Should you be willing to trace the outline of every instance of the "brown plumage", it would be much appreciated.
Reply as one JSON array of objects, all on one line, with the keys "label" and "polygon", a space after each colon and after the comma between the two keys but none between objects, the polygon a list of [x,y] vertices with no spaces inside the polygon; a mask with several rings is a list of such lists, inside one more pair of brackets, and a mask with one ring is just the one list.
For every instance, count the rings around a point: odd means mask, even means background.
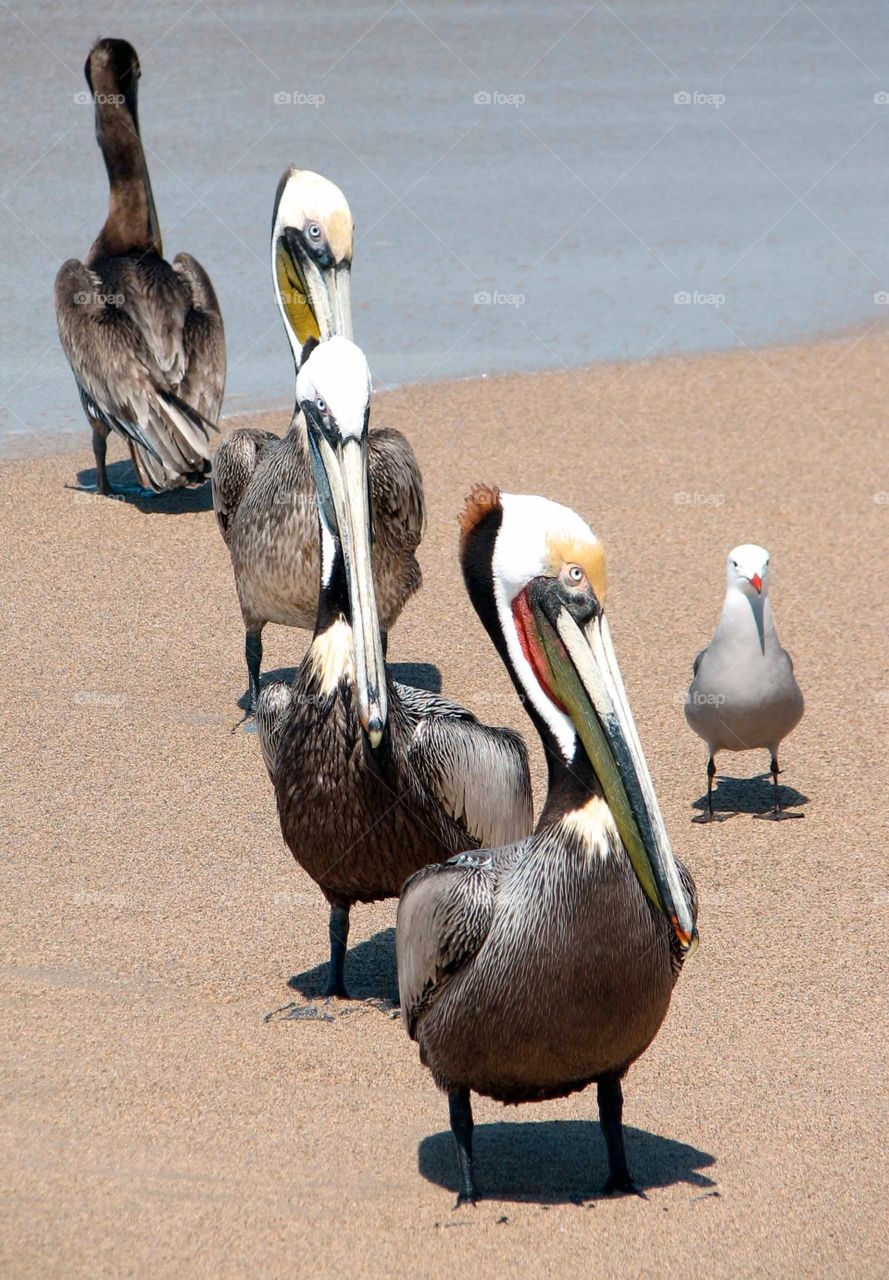
[{"label": "brown plumage", "polygon": [[[397,895],[406,877],[423,865],[488,842],[514,839],[531,829],[531,782],[524,744],[516,733],[483,725],[471,713],[447,699],[394,683],[385,671],[370,560],[367,459],[369,384],[364,357],[353,344],[336,336],[316,349],[301,370],[297,385],[304,412],[312,414],[313,501],[324,547],[324,570],[317,566],[315,634],[308,652],[291,685],[276,683],[264,687],[257,706],[257,729],[265,762],[273,781],[282,833],[296,860],[320,887],[331,906],[331,994],[345,995],[343,971],[350,905]],[[388,493],[385,484],[371,485],[379,502]]]},{"label": "brown plumage", "polygon": [[[533,834],[516,844],[464,854],[416,873],[403,888],[396,922],[399,987],[404,1024],[439,1087],[448,1092],[460,1167],[460,1200],[474,1200],[470,1090],[513,1104],[561,1097],[597,1081],[601,1119],[610,1158],[609,1190],[633,1190],[623,1147],[621,1077],[651,1042],[666,1015],[677,974],[693,939],[697,905],[693,881],[670,852],[627,707],[603,614],[604,555],[599,541],[573,512],[541,499],[503,495],[488,487],[474,490],[461,521],[463,573],[475,608],[504,660],[543,742],[549,770],[548,799]],[[557,562],[558,547],[568,549],[572,559]],[[619,801],[632,813],[628,827]]]},{"label": "brown plumage", "polygon": [[[257,705],[262,656],[262,632],[267,622],[311,630],[315,623],[320,562],[317,514],[305,422],[297,404],[289,432],[281,439],[249,429],[235,432],[220,445],[213,464],[214,507],[221,533],[229,548],[244,623],[250,709]],[[296,374],[313,348],[335,336],[351,339],[350,273],[352,252],[352,217],[342,192],[332,182],[310,171],[287,169],[278,184],[272,222],[273,283],[279,308],[291,347]],[[413,450],[403,434],[387,427],[370,431],[368,441],[374,539],[373,566],[378,610],[384,633],[391,629],[407,601],[421,586],[421,572],[415,553],[426,525],[422,478]]]},{"label": "brown plumage", "polygon": [[110,186],[108,217],[84,262],[68,259],[55,278],[55,300],[60,340],[75,377],[93,437],[100,493],[111,493],[106,470],[106,439],[111,430],[127,440],[140,485],[159,491],[203,480],[210,473],[209,428],[215,428],[222,402],[226,365],[223,326],[216,295],[205,271],[191,255],[179,254],[171,264],[163,258],[160,232],[138,128],[137,87],[140,71],[136,52],[125,40],[103,39],[94,46],[86,62],[86,79],[95,96],[97,137],[105,160]]}]

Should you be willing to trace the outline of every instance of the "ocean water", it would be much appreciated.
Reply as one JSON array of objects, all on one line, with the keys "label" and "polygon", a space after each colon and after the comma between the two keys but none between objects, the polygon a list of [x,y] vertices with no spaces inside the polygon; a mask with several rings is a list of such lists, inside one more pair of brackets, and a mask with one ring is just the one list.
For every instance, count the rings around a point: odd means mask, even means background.
[{"label": "ocean water", "polygon": [[229,343],[227,414],[292,402],[292,366],[269,280],[268,234],[276,181],[289,162],[319,170],[343,186],[357,222],[353,293],[356,340],[366,349],[377,385],[768,345],[881,324],[889,311],[889,9],[882,0],[773,0],[730,6],[693,0],[458,5],[441,0],[375,0],[371,3],[152,3],[16,3],[0,8],[3,282],[0,316],[0,439],[7,447],[85,428],[75,388],[57,341],[52,296],[54,274],[65,257],[83,256],[104,219],[107,189],[81,70],[98,35],[126,36],[141,58],[140,118],[167,255],[189,250],[207,267],[220,295]]}]

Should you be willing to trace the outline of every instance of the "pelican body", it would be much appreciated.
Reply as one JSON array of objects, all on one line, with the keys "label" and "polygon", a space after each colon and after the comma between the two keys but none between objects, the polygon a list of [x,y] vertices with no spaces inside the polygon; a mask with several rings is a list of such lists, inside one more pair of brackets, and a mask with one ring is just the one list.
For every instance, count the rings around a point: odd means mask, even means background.
[{"label": "pelican body", "polygon": [[107,436],[112,430],[126,439],[140,485],[156,493],[205,480],[210,472],[209,429],[215,429],[222,403],[226,369],[223,324],[215,292],[207,274],[194,257],[180,253],[171,264],[163,258],[161,236],[138,126],[137,91],[140,69],[135,49],[124,40],[102,39],[91,50],[84,71],[95,100],[96,131],[110,183],[108,218],[84,261],[66,260],[55,279],[55,300],[61,344],[76,379],[83,407],[92,429],[98,492],[111,494],[106,467]]},{"label": "pelican body", "polygon": [[321,550],[320,584],[313,641],[292,685],[274,683],[263,688],[257,707],[257,726],[264,758],[274,785],[282,832],[299,865],[316,881],[330,904],[330,995],[345,996],[344,967],[351,904],[397,896],[405,879],[420,867],[491,840],[517,838],[531,828],[531,791],[527,757],[521,738],[509,730],[489,728],[455,703],[394,683],[386,672],[372,570],[368,472],[370,379],[362,352],[345,338],[334,337],[317,347],[303,364],[297,379],[298,400],[307,422]]},{"label": "pelican body", "polygon": [[687,723],[708,746],[708,809],[695,822],[721,821],[724,816],[713,812],[712,793],[716,753],[721,750],[737,752],[762,748],[769,751],[774,797],[772,810],[754,817],[774,819],[803,817],[780,808],[778,786],[780,744],[800,722],[804,709],[803,697],[795,677],[791,657],[779,644],[769,596],[770,556],[764,548],[748,543],[734,548],[727,557],[727,587],[721,618],[710,645],[695,658],[692,681],[684,704]]},{"label": "pelican body", "polygon": [[694,882],[672,853],[622,683],[604,612],[605,566],[602,546],[579,515],[555,503],[477,486],[464,512],[461,559],[469,596],[511,675],[544,745],[548,766],[548,798],[532,835],[503,847],[469,852],[416,873],[402,890],[397,923],[398,976],[404,1024],[438,1086],[448,1093],[460,1173],[459,1201],[475,1201],[470,1090],[512,1104],[562,1097],[597,1082],[600,1118],[609,1157],[608,1191],[634,1190],[623,1147],[621,1078],[654,1038],[666,1015],[680,965],[697,938]]},{"label": "pelican body", "polygon": [[[221,533],[229,548],[245,628],[250,710],[256,709],[262,658],[262,632],[267,622],[311,630],[315,623],[320,566],[318,524],[307,425],[297,400],[289,432],[284,437],[249,429],[231,434],[217,450],[213,471],[214,506]],[[352,337],[350,286],[353,228],[351,213],[342,193],[333,183],[310,171],[290,169],[283,174],[276,197],[272,231],[272,272],[276,297],[291,347],[296,373],[314,347],[334,336]],[[374,533],[373,566],[378,611],[384,633],[391,629],[408,599],[420,588],[421,573],[415,554],[426,521],[422,481],[412,448],[400,432],[382,427],[369,432],[367,443]]]}]

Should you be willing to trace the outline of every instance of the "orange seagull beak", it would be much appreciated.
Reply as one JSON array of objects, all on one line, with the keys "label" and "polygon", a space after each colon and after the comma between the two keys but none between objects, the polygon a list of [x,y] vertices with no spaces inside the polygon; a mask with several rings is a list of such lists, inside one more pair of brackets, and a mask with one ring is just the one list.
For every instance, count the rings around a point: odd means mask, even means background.
[{"label": "orange seagull beak", "polygon": [[757,593],[761,593],[762,585],[762,580],[759,574],[754,574],[750,580],[752,586],[756,589]]}]

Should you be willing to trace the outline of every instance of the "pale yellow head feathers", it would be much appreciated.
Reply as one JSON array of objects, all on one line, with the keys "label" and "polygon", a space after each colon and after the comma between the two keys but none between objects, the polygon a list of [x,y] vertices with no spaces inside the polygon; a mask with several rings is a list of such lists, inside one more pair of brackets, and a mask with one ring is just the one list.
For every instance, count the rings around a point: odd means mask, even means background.
[{"label": "pale yellow head feathers", "polygon": [[570,533],[558,531],[548,535],[546,541],[551,576],[559,576],[563,568],[572,565],[577,565],[583,570],[595,593],[600,605],[604,605],[607,588],[607,579],[604,546],[589,530],[586,537],[579,537]]}]

